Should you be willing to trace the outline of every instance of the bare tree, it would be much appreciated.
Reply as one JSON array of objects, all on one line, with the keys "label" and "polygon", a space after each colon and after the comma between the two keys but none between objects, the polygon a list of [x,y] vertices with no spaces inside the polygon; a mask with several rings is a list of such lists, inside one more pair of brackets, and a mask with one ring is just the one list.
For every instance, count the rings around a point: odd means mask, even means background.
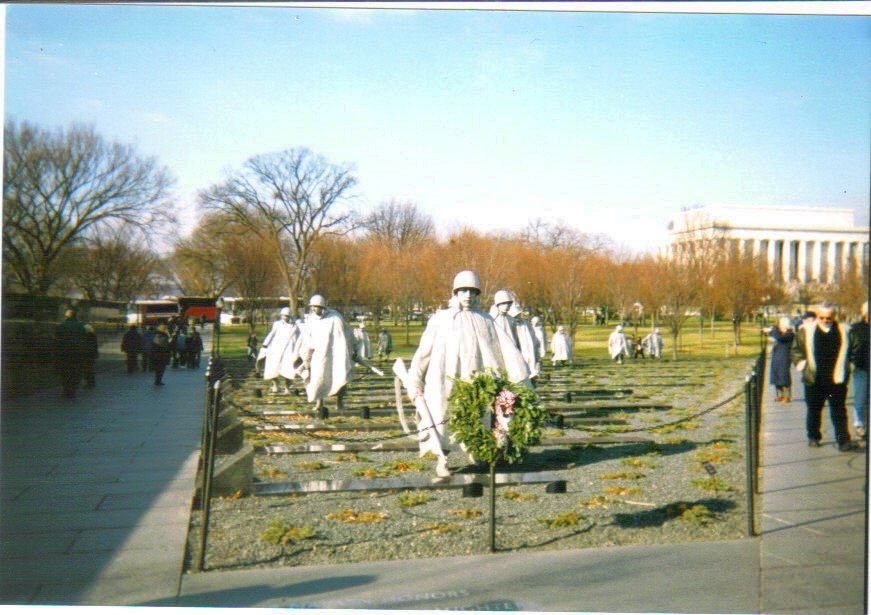
[{"label": "bare tree", "polygon": [[358,182],[349,167],[335,165],[306,148],[292,148],[280,152],[255,156],[247,160],[240,171],[234,173],[223,183],[200,192],[199,200],[206,209],[222,212],[251,232],[271,250],[288,289],[291,310],[296,313],[298,299],[303,288],[314,246],[324,234],[344,234],[354,226],[353,212],[341,206],[350,204],[351,192]]},{"label": "bare tree", "polygon": [[586,250],[592,252],[602,251],[608,248],[612,242],[605,235],[584,233],[572,226],[561,220],[554,222],[539,218],[532,218],[528,223],[526,228],[520,232],[519,239],[525,243],[533,245],[545,250],[562,248],[575,249],[582,247]]},{"label": "bare tree", "polygon": [[64,254],[61,276],[81,292],[84,297],[91,300],[131,301],[139,297],[156,294],[161,290],[164,267],[162,257],[145,244],[144,238],[121,226],[110,233],[102,233],[67,250]]},{"label": "bare tree", "polygon": [[434,223],[432,217],[423,211],[415,204],[409,201],[390,200],[381,204],[365,218],[364,225],[370,237],[382,242],[394,250],[399,250],[417,245],[422,241],[432,239],[434,232]]},{"label": "bare tree", "polygon": [[235,256],[232,244],[228,246],[228,241],[237,238],[239,234],[244,234],[246,229],[232,228],[233,224],[224,214],[213,213],[203,217],[188,237],[177,240],[170,258],[174,280],[180,291],[184,295],[215,297],[222,295],[232,282],[232,277],[229,271],[230,265]]},{"label": "bare tree", "polygon": [[10,120],[4,125],[3,254],[7,278],[31,295],[45,295],[56,281],[58,260],[66,249],[88,237],[93,238],[108,225],[119,222],[155,229],[157,225],[172,218],[166,197],[172,181],[167,171],[159,167],[153,158],[140,158],[130,146],[107,142],[90,127],[75,125],[67,130],[48,131],[27,123],[18,124]]},{"label": "bare tree", "polygon": [[731,318],[733,330],[733,345],[736,351],[741,342],[741,323],[744,317],[760,306],[765,300],[767,288],[767,276],[759,259],[749,255],[728,251],[716,263],[712,269],[714,282],[712,286],[714,304]]}]

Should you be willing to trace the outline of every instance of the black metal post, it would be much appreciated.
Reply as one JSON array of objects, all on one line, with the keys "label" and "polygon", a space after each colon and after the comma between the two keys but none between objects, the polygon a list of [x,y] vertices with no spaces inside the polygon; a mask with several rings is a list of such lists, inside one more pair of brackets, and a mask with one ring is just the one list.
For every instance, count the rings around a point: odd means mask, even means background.
[{"label": "black metal post", "polygon": [[196,562],[195,571],[203,571],[206,550],[210,512],[210,504],[217,435],[217,422],[221,401],[221,380],[216,380],[213,386],[214,392],[209,410],[208,425],[209,431],[206,448],[204,464],[202,470],[201,507],[201,526],[198,556]]},{"label": "black metal post", "polygon": [[489,540],[489,548],[491,553],[495,553],[496,549],[495,543],[496,537],[496,520],[495,507],[496,499],[495,462],[490,462],[490,499],[489,503],[490,507]]},{"label": "black metal post", "polygon": [[753,437],[752,386],[751,384],[752,376],[747,376],[744,389],[745,404],[746,446],[745,458],[748,525],[748,536],[757,536],[755,520],[756,515],[755,508],[755,496],[756,492],[755,481],[754,454],[752,441]]}]

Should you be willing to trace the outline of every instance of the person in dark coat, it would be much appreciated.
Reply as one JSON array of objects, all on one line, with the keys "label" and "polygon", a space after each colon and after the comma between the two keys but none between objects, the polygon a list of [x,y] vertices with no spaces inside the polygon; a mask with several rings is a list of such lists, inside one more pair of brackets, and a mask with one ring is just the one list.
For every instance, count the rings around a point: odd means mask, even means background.
[{"label": "person in dark coat", "polygon": [[74,398],[76,390],[82,378],[82,371],[83,363],[86,352],[85,330],[83,324],[76,319],[76,310],[70,309],[65,312],[65,320],[56,327],[54,341],[54,354],[56,370],[61,380],[63,397]]},{"label": "person in dark coat", "polygon": [[122,338],[121,347],[121,351],[126,354],[127,374],[136,373],[138,366],[138,357],[143,352],[142,343],[142,337],[139,332],[136,324],[131,324],[128,330]]},{"label": "person in dark coat", "polygon": [[162,379],[167,365],[171,358],[173,353],[168,332],[167,325],[160,325],[157,329],[153,340],[150,361],[155,374],[154,385],[163,385]]},{"label": "person in dark coat", "polygon": [[85,335],[85,348],[82,363],[82,372],[85,384],[83,388],[95,388],[96,384],[95,379],[95,365],[98,354],[98,340],[94,328],[89,324],[84,325]]},{"label": "person in dark coat", "polygon": [[768,332],[773,341],[770,366],[770,383],[776,388],[776,402],[791,402],[791,352],[795,334],[792,328],[792,322],[787,316],[779,319],[778,326],[762,328]]},{"label": "person in dark coat", "polygon": [[153,346],[153,342],[156,332],[154,325],[149,325],[146,330],[142,332],[142,367],[143,371],[153,371],[153,366],[151,363],[151,357]]},{"label": "person in dark coat", "polygon": [[186,337],[187,361],[187,368],[198,368],[200,364],[200,360],[203,347],[203,343],[200,334],[195,327],[192,327],[192,332]]}]

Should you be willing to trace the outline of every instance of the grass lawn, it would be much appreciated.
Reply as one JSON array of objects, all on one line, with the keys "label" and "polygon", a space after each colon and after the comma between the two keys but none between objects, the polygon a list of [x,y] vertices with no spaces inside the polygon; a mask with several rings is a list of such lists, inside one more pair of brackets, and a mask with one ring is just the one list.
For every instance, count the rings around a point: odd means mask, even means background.
[{"label": "grass lawn", "polygon": [[[716,322],[712,332],[710,322],[706,320],[700,333],[697,318],[690,317],[682,333],[678,356],[681,360],[721,358],[728,356],[754,356],[759,352],[761,336],[757,325],[744,323],[742,327],[742,344],[735,350],[733,343],[732,327],[730,322]],[[579,327],[574,337],[574,353],[576,358],[607,358],[607,339],[615,325],[599,326],[586,324]],[[411,323],[407,333],[405,325],[395,326],[390,323],[384,323],[393,338],[393,357],[410,358],[416,350],[423,327],[422,323]],[[231,358],[245,356],[248,331],[247,325],[222,326],[221,353]],[[661,327],[664,344],[663,358],[671,359],[673,342],[669,330]],[[271,327],[260,325],[255,332],[259,340],[263,339]],[[368,328],[374,351],[378,333],[373,325]],[[638,335],[642,336],[650,331],[650,326],[637,328]],[[636,334],[635,327],[626,327],[626,333],[633,338]],[[554,332],[548,330],[548,341]]]}]

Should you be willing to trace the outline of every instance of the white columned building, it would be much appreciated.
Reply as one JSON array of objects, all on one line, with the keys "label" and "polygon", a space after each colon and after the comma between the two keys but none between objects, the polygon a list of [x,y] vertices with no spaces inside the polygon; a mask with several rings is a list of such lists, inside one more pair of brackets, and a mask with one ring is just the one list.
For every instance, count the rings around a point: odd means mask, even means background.
[{"label": "white columned building", "polygon": [[807,282],[836,283],[846,272],[857,271],[865,278],[869,274],[869,228],[855,226],[853,210],[786,206],[768,207],[714,205],[685,210],[675,217],[670,224],[670,251],[674,253],[701,239],[716,238],[731,241],[731,245],[739,254],[754,255],[774,277],[783,282]]}]

